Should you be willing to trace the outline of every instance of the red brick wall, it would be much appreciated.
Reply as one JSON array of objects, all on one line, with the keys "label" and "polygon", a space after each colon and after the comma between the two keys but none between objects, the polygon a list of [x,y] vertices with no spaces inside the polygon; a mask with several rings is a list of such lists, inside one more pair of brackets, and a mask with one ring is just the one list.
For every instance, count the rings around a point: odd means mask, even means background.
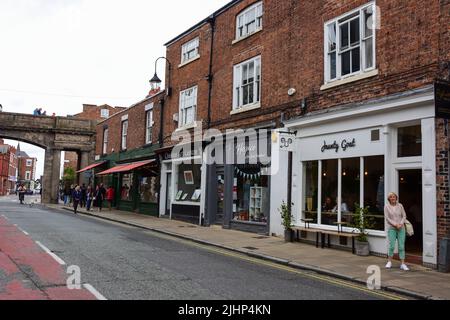
[{"label": "red brick wall", "polygon": [[144,146],[145,144],[146,125],[145,106],[152,102],[154,103],[153,114],[153,119],[154,123],[152,135],[152,143],[158,143],[160,124],[160,100],[163,96],[163,93],[159,94],[144,100],[122,112],[118,113],[97,125],[96,150],[96,155],[102,155],[103,147],[103,131],[105,126],[108,126],[109,130],[109,137],[107,154],[121,151],[121,132],[122,118],[124,115],[128,115],[128,127],[127,150],[135,149]]},{"label": "red brick wall", "polygon": [[[26,171],[30,171],[32,179],[35,174],[35,164],[36,160],[37,159],[33,158],[20,157],[18,160],[18,179],[21,180],[25,180],[26,176]],[[28,159],[32,160],[32,166],[28,167],[26,164],[26,163]]]}]

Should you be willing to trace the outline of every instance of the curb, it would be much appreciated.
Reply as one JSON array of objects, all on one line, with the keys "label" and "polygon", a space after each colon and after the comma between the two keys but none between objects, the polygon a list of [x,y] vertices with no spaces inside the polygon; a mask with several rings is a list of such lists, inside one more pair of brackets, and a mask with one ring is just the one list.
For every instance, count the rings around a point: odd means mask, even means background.
[{"label": "curb", "polygon": [[[104,220],[118,223],[158,233],[175,237],[193,242],[223,249],[267,261],[301,270],[315,272],[315,273],[343,280],[366,286],[366,282],[357,278],[338,273],[315,266],[303,264],[263,254],[230,247],[204,240],[194,238],[168,231],[145,226],[137,224],[101,216],[82,211],[77,213]],[[421,300],[443,300],[430,295],[424,294],[398,287],[388,286],[382,286],[381,289],[385,291],[399,294]],[[55,208],[42,205],[43,207],[55,210],[72,212],[74,210],[68,207]]]}]

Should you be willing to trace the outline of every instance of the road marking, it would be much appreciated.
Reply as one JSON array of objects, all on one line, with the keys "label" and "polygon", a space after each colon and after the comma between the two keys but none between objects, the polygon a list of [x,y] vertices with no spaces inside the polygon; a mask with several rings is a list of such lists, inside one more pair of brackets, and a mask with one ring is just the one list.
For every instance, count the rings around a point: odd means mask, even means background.
[{"label": "road marking", "polygon": [[3,217],[7,220],[8,220],[10,219],[6,216],[2,214],[2,218]]},{"label": "road marking", "polygon": [[14,224],[15,227],[26,235],[29,236],[29,233],[28,233],[17,225],[18,224]]},{"label": "road marking", "polygon": [[66,265],[66,263],[60,258],[41,243],[38,241],[35,242],[47,253],[55,260],[61,265]]},{"label": "road marking", "polygon": [[85,288],[86,289],[98,299],[96,300],[107,300],[104,296],[97,291],[92,285],[88,284],[83,284],[83,285]]},{"label": "road marking", "polygon": [[[154,234],[161,238],[170,239],[174,241],[182,243],[226,256],[232,257],[249,262],[285,271],[324,282],[330,283],[335,285],[349,288],[385,298],[393,300],[407,300],[406,298],[393,294],[371,290],[361,285],[353,284],[343,280],[335,279],[329,276],[314,274],[299,270],[295,268],[260,259],[247,256],[243,254],[232,252],[228,250],[216,248],[186,240],[178,239],[168,235]],[[155,232],[149,231],[153,234]]]}]

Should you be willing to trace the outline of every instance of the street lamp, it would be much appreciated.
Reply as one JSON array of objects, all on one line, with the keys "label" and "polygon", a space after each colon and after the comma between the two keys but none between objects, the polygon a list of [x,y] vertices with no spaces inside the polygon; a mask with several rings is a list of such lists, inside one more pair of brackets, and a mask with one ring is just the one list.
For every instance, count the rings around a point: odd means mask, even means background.
[{"label": "street lamp", "polygon": [[159,57],[155,62],[155,73],[153,77],[150,81],[152,91],[153,90],[159,90],[161,86],[161,79],[158,77],[157,72],[157,64],[160,59],[165,59],[167,62],[169,68],[168,71],[168,82],[167,80],[168,85],[166,89],[166,95],[169,96],[171,95],[170,77],[171,75],[171,64],[169,60],[167,58],[163,57]]}]

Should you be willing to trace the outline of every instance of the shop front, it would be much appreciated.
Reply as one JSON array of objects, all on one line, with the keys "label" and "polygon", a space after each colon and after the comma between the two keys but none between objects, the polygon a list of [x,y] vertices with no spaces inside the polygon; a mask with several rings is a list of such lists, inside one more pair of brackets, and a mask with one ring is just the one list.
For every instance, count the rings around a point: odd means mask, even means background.
[{"label": "shop front", "polygon": [[[270,169],[270,130],[255,131],[253,135],[249,135],[234,139],[231,143],[229,138],[224,137],[223,153],[224,161],[217,161],[208,165],[207,182],[207,197],[206,210],[207,214],[206,223],[210,225],[221,225],[226,228],[263,234],[268,234],[270,218],[270,177],[268,173]],[[205,149],[205,154],[210,155],[217,146],[210,146]]]},{"label": "shop front", "polygon": [[[435,114],[432,92],[423,90],[398,97],[389,97],[385,99],[345,109],[330,110],[326,113],[312,114],[302,118],[289,121],[285,126],[293,132],[297,132],[293,156],[292,191],[294,221],[296,226],[305,226],[305,221],[311,221],[311,227],[327,230],[338,230],[338,225],[343,225],[346,232],[353,232],[354,217],[357,207],[367,207],[369,212],[366,216],[371,222],[369,233],[370,249],[373,254],[385,256],[387,252],[387,228],[384,217],[384,207],[387,202],[387,194],[392,191],[398,194],[410,220],[416,231],[416,236],[407,239],[407,252],[410,259],[418,259],[426,264],[437,265],[436,189],[436,161]],[[271,213],[278,223],[272,227],[271,232],[282,234],[277,211],[278,202],[273,204]],[[336,237],[333,244],[338,247],[351,245]],[[273,187],[286,175],[282,169],[280,175],[273,179]],[[281,191],[272,198],[286,199],[286,194]]]}]

